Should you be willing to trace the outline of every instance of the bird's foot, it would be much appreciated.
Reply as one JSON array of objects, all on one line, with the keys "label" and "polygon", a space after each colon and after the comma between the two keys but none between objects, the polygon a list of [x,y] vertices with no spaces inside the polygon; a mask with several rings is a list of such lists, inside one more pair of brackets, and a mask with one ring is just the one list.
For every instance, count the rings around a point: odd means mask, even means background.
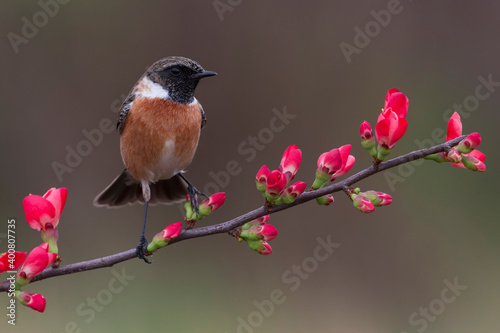
[{"label": "bird's foot", "polygon": [[138,245],[136,248],[136,254],[138,258],[149,264],[151,264],[151,261],[148,260],[145,254],[146,253],[148,252],[147,249],[148,242],[145,236],[143,235],[141,235],[139,244]]},{"label": "bird's foot", "polygon": [[190,202],[192,210],[194,210],[196,214],[196,219],[198,219],[199,213],[199,205],[197,196],[200,195],[205,196],[203,197],[208,198],[208,196],[202,192],[197,189],[193,184],[186,179],[182,173],[179,173],[180,177],[185,181],[188,186],[187,190],[190,198]]},{"label": "bird's foot", "polygon": [[207,198],[208,198],[208,196],[202,192],[196,189],[192,184],[188,184],[188,191],[190,198],[190,200],[191,208],[195,211],[196,215],[196,219],[198,219],[199,211],[198,195],[201,195]]}]

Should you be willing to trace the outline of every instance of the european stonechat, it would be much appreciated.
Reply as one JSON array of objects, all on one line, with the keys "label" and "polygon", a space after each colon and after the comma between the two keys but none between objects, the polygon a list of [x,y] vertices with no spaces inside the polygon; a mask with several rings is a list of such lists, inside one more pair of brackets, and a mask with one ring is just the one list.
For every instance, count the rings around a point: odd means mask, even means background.
[{"label": "european stonechat", "polygon": [[145,228],[148,203],[174,203],[184,200],[189,192],[192,206],[197,209],[196,195],[201,194],[182,174],[193,158],[198,144],[200,133],[206,122],[205,113],[201,105],[194,96],[195,88],[202,78],[216,75],[215,71],[206,71],[195,61],[182,57],[172,56],[157,61],[145,72],[133,87],[128,96],[122,104],[117,124],[117,130],[120,135],[120,146],[122,159],[126,169],[101,193],[94,200],[95,206],[119,206],[133,203],[137,201],[145,203],[143,227],[137,254],[139,258],[149,262],[144,256],[144,248],[147,243],[145,236]]}]

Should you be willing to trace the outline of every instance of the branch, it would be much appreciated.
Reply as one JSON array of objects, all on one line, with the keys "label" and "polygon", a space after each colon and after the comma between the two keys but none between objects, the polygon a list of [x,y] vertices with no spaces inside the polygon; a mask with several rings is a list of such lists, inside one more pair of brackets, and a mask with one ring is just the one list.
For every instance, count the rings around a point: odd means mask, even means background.
[{"label": "branch", "polygon": [[[182,231],[177,238],[172,239],[168,245],[184,240],[216,234],[228,232],[248,222],[265,215],[275,213],[307,202],[327,194],[342,191],[348,187],[374,174],[424,157],[433,154],[446,151],[455,146],[462,140],[468,136],[466,134],[455,139],[439,145],[432,147],[415,151],[409,153],[376,165],[375,164],[342,181],[338,182],[317,190],[306,192],[299,196],[293,203],[277,205],[270,208],[263,206],[233,219],[219,224],[191,229]],[[40,274],[32,279],[31,283],[52,277],[92,270],[106,267],[110,267],[116,264],[137,257],[135,248],[123,252],[100,258],[62,266],[55,268],[49,267]],[[0,292],[7,291],[9,286],[8,281],[0,283]]]}]

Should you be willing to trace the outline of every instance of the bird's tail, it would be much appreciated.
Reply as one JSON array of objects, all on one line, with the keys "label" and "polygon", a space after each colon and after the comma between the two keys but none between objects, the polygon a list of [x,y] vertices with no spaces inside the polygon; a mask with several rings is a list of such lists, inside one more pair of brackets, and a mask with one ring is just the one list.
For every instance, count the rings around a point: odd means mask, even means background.
[{"label": "bird's tail", "polygon": [[[121,206],[127,204],[132,204],[136,202],[144,202],[142,191],[141,184],[134,179],[125,169],[113,182],[94,199],[94,206],[109,206],[107,207]],[[171,178],[150,184],[151,194],[150,204],[159,203],[171,204],[185,200],[187,193],[187,185],[178,174]]]}]

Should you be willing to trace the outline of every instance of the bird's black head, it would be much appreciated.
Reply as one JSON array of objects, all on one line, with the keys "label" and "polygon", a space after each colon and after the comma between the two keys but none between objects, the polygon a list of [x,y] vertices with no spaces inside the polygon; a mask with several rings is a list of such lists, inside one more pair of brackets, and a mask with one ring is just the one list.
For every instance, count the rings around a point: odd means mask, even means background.
[{"label": "bird's black head", "polygon": [[196,62],[190,59],[176,56],[172,56],[160,60],[155,63],[147,70],[146,75],[151,81],[160,85],[168,92],[170,98],[177,103],[188,104],[193,102],[195,89],[200,79],[211,76],[216,75],[216,72],[206,71]]}]

